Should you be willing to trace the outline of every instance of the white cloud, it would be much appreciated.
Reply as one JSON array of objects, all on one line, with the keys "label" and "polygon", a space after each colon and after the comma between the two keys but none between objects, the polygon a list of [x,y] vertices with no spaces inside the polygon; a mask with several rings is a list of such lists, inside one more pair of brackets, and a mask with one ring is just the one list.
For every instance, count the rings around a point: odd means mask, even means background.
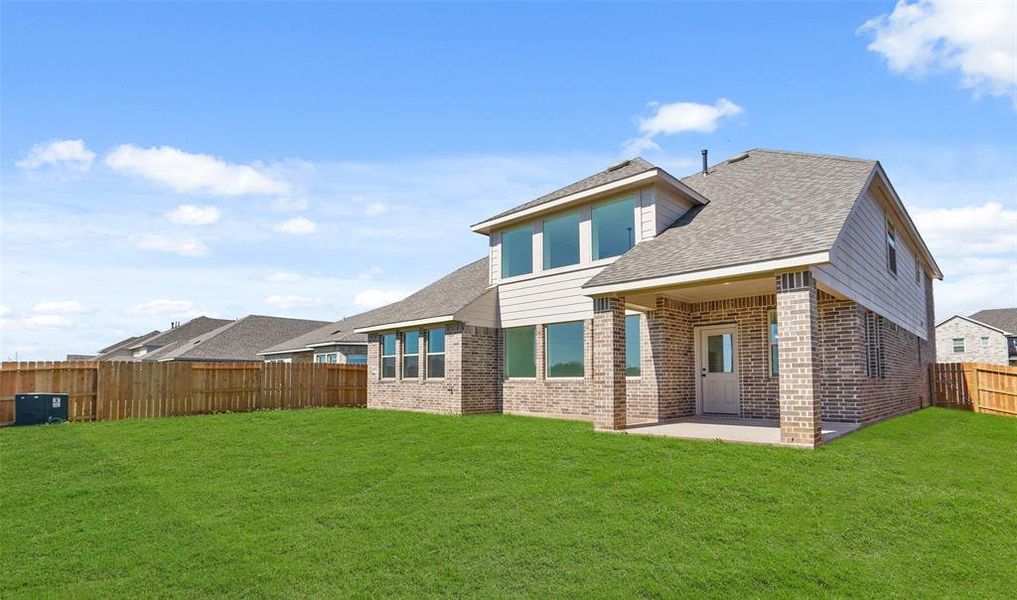
[{"label": "white cloud", "polygon": [[11,311],[8,307],[4,305],[0,305],[0,316],[4,316],[10,313]]},{"label": "white cloud", "polygon": [[135,305],[128,310],[129,314],[140,315],[179,315],[191,313],[195,307],[194,303],[186,300],[162,299],[156,299],[145,302]]},{"label": "white cloud", "polygon": [[309,206],[308,200],[304,198],[295,198],[284,197],[273,199],[269,207],[273,210],[279,212],[296,212],[306,210]]},{"label": "white cloud", "polygon": [[289,272],[276,272],[270,274],[265,277],[265,280],[272,283],[291,283],[300,282],[303,278],[300,274]]},{"label": "white cloud", "polygon": [[274,227],[275,231],[292,235],[310,235],[316,232],[317,228],[316,224],[312,221],[304,217],[296,217],[291,219],[277,223]]},{"label": "white cloud", "polygon": [[104,160],[111,169],[134,174],[167,186],[178,192],[201,192],[225,196],[268,194],[286,194],[289,190],[289,184],[266,173],[261,164],[247,165],[232,164],[212,155],[190,153],[168,146],[141,148],[129,144],[119,146],[110,152]]},{"label": "white cloud", "polygon": [[891,13],[879,15],[863,24],[857,32],[873,36],[868,49],[882,55],[893,72],[919,76],[932,72],[957,71],[961,85],[974,91],[976,95],[1009,96],[1017,109],[1017,37],[1014,33],[1017,22],[1017,3],[1012,0],[968,2],[941,0],[920,0],[913,2],[900,0]]},{"label": "white cloud", "polygon": [[207,255],[209,251],[208,247],[203,243],[197,239],[188,237],[184,238],[175,238],[163,235],[151,234],[138,237],[134,241],[135,248],[146,251],[156,251],[172,253],[184,256],[194,257]]},{"label": "white cloud", "polygon": [[364,280],[368,280],[373,279],[385,271],[379,267],[375,266],[372,266],[367,268],[362,271],[357,275],[358,279]]},{"label": "white cloud", "polygon": [[37,304],[33,307],[33,312],[44,313],[78,314],[87,312],[87,309],[81,302],[73,301],[59,301],[45,302]]},{"label": "white cloud", "polygon": [[64,329],[72,326],[72,322],[66,317],[59,315],[38,315],[29,317],[20,320],[20,324],[27,329]]},{"label": "white cloud", "polygon": [[653,102],[649,104],[653,112],[648,116],[637,119],[637,125],[640,137],[626,141],[623,148],[626,155],[634,155],[650,149],[660,149],[655,140],[656,136],[690,132],[712,133],[719,127],[721,120],[738,115],[744,112],[743,108],[725,98],[719,98],[713,105],[690,102],[679,102],[668,104]]},{"label": "white cloud", "polygon": [[378,201],[373,201],[366,205],[363,210],[364,215],[371,217],[379,216],[389,211],[388,206],[382,202]]},{"label": "white cloud", "polygon": [[174,223],[185,225],[206,225],[215,223],[219,221],[221,217],[221,212],[217,207],[211,206],[198,206],[185,204],[179,206],[165,214],[166,218]]},{"label": "white cloud", "polygon": [[266,304],[279,308],[286,309],[302,307],[312,307],[321,306],[324,302],[319,298],[309,298],[296,295],[271,295],[264,300]]},{"label": "white cloud", "polygon": [[64,167],[78,171],[88,171],[95,157],[95,153],[87,149],[84,140],[60,140],[47,143],[33,145],[27,154],[25,158],[15,163],[17,167],[27,170],[34,170],[46,166]]},{"label": "white cloud", "polygon": [[1008,209],[998,202],[986,202],[985,204],[933,209],[917,209],[913,211],[913,217],[923,237],[935,255],[954,256],[976,254],[1008,253],[1013,257],[1017,257],[1017,210]]},{"label": "white cloud", "polygon": [[374,308],[392,303],[405,297],[407,293],[397,290],[367,289],[356,293],[354,297],[354,304],[358,307],[366,309]]}]

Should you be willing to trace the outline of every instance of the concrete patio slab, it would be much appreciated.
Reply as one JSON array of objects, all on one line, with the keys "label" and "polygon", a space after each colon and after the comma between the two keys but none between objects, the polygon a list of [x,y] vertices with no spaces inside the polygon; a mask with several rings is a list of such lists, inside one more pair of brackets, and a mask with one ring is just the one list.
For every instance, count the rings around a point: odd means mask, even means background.
[{"label": "concrete patio slab", "polygon": [[[659,423],[631,426],[623,431],[629,434],[695,439],[717,440],[742,443],[780,445],[780,436],[779,423],[775,420],[704,416],[693,416]],[[823,424],[823,441],[827,442],[858,429],[861,425],[857,423],[827,422]]]}]

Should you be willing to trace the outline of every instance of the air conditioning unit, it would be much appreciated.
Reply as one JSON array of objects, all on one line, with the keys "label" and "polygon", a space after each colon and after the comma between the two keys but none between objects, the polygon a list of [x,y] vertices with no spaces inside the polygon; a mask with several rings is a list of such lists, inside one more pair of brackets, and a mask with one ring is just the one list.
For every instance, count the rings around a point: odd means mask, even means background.
[{"label": "air conditioning unit", "polygon": [[15,425],[29,425],[60,422],[68,420],[68,403],[69,399],[67,394],[49,393],[24,393],[15,395]]}]

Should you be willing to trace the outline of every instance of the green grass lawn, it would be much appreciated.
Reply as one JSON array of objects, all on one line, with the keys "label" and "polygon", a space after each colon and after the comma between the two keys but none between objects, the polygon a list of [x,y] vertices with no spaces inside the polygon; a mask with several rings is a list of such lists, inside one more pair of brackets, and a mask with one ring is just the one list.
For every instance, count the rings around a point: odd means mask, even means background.
[{"label": "green grass lawn", "polygon": [[1012,596],[1017,588],[1017,420],[940,409],[925,410],[864,429],[816,451],[594,433],[590,424],[494,415],[462,418],[351,409],[313,409],[255,413],[3,429],[0,439],[0,596],[424,596],[798,596]]}]

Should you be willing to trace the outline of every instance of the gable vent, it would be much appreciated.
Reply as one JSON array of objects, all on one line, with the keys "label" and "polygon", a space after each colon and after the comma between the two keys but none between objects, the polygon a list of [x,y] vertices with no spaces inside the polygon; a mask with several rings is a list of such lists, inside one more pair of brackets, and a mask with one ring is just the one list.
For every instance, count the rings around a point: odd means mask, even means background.
[{"label": "gable vent", "polygon": [[617,170],[623,168],[631,163],[631,159],[627,159],[625,160],[619,161],[608,166],[607,169],[608,172]]}]

